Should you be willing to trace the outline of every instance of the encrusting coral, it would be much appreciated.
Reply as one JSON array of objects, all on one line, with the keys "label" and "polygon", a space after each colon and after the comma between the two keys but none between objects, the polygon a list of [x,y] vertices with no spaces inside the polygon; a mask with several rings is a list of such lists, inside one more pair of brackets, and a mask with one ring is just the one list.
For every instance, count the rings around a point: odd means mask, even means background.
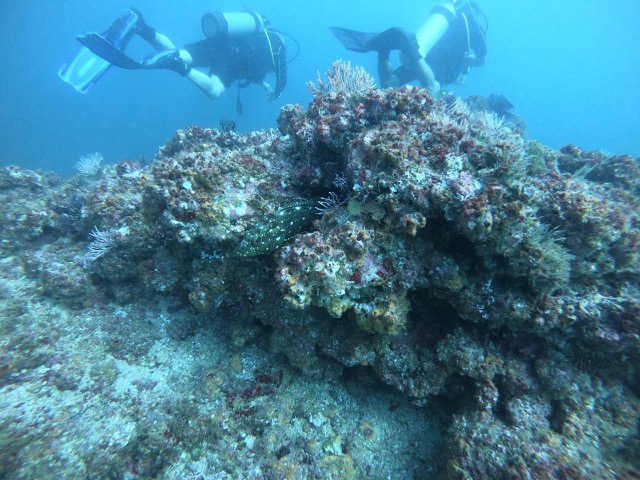
[{"label": "encrusting coral", "polygon": [[[640,263],[639,160],[582,151],[572,145],[557,152],[523,136],[521,124],[513,125],[489,111],[474,109],[452,94],[432,97],[422,88],[374,89],[360,71],[348,88],[338,89],[354,71],[334,66],[328,80],[311,89],[314,97],[307,110],[296,104],[284,107],[278,120],[279,130],[240,134],[190,126],[162,148],[151,166],[143,169],[123,163],[103,167],[102,177],[86,180],[101,188],[61,185],[48,201],[52,217],[24,219],[34,225],[11,225],[15,233],[31,240],[30,232],[46,230],[50,242],[96,229],[121,232],[108,252],[89,263],[92,287],[85,295],[105,292],[122,302],[173,292],[202,313],[223,305],[236,306],[239,325],[257,322],[271,327],[272,344],[305,372],[321,374],[329,359],[344,368],[365,367],[420,405],[432,402],[451,418],[447,456],[449,478],[612,478],[611,461],[620,473],[640,470],[637,457],[626,453],[638,445],[638,432],[631,427],[640,415]],[[4,194],[11,192],[15,171],[4,169],[0,181]],[[607,451],[584,462],[584,455],[599,447]],[[64,217],[79,202],[75,221]],[[47,268],[31,257],[25,264]],[[617,440],[600,444],[613,431]],[[588,410],[588,403],[596,402],[601,410]],[[322,204],[332,193],[337,201]],[[511,444],[501,453],[495,445]]]}]

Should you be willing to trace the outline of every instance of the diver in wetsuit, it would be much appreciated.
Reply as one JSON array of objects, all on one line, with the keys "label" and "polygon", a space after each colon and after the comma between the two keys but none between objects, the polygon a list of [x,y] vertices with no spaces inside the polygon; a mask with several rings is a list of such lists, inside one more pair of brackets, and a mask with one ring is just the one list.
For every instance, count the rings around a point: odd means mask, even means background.
[{"label": "diver in wetsuit", "polygon": [[[95,33],[78,36],[78,40],[96,55],[113,65],[128,69],[169,69],[187,78],[211,98],[216,99],[235,81],[239,81],[239,89],[253,83],[261,85],[269,92],[272,99],[279,97],[286,85],[286,51],[283,39],[277,32],[269,29],[263,17],[254,12],[223,13],[219,12],[205,14],[202,18],[202,29],[206,39],[186,45],[179,50],[170,39],[147,24],[138,10],[130,8],[103,36]],[[132,34],[137,34],[159,52],[138,63],[123,53],[124,48]],[[264,80],[269,72],[275,72],[276,84],[274,89]],[[207,68],[206,73],[196,68]],[[81,64],[74,69],[82,70]],[[63,79],[68,81],[66,74]],[[118,32],[111,32],[115,28]]]},{"label": "diver in wetsuit", "polygon": [[[486,19],[475,2],[461,0],[450,0],[435,7],[429,16],[415,34],[394,27],[377,34],[358,32],[331,26],[331,30],[347,49],[359,52],[377,51],[380,82],[383,88],[399,86],[417,80],[433,93],[437,93],[443,85],[463,81],[471,67],[483,65],[487,54],[486,39]],[[394,70],[390,59],[390,51],[399,50],[401,65]]]},{"label": "diver in wetsuit", "polygon": [[[202,19],[202,28],[207,38],[198,42],[189,44],[178,50],[167,37],[144,23],[139,29],[141,37],[148,42],[161,53],[146,61],[150,64],[157,64],[159,68],[167,68],[175,71],[186,77],[211,98],[216,98],[221,94],[237,79],[242,87],[252,83],[261,85],[269,92],[272,98],[278,98],[286,85],[286,52],[284,43],[280,35],[265,28],[264,20],[258,14],[247,12],[225,14],[217,12],[205,14]],[[272,71],[276,73],[276,85],[274,90],[264,80],[265,76]],[[208,74],[191,68],[208,68]]]}]

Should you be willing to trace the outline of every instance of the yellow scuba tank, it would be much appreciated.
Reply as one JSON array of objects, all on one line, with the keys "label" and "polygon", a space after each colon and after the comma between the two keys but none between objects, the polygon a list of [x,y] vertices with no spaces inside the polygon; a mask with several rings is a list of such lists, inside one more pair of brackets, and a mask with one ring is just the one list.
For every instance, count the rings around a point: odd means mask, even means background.
[{"label": "yellow scuba tank", "polygon": [[449,1],[435,7],[427,19],[419,28],[416,33],[416,37],[418,42],[420,54],[425,57],[446,31],[451,23],[455,18],[457,12],[453,2]]},{"label": "yellow scuba tank", "polygon": [[214,12],[204,14],[201,20],[201,24],[204,35],[209,38],[241,37],[255,34],[264,30],[267,24],[263,16],[255,12],[245,11],[243,12]]}]

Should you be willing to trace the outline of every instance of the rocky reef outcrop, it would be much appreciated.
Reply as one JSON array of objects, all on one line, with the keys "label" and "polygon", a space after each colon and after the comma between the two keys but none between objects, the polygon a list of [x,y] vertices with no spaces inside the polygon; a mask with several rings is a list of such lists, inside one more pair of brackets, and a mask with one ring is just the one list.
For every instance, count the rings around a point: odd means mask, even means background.
[{"label": "rocky reef outcrop", "polygon": [[[4,252],[24,251],[23,267],[49,296],[76,309],[104,299],[125,305],[144,299],[169,298],[197,318],[223,308],[233,326],[233,340],[239,347],[262,337],[303,374],[334,381],[345,372],[390,385],[417,406],[438,411],[449,427],[440,460],[446,478],[620,478],[638,476],[640,399],[640,162],[628,156],[612,156],[568,146],[558,151],[526,138],[521,121],[513,123],[450,94],[434,98],[421,88],[374,89],[363,72],[336,63],[323,82],[311,86],[314,97],[307,110],[296,104],[282,108],[277,130],[247,133],[188,127],[163,147],[149,166],[130,160],[107,166],[97,176],[64,180],[11,168],[0,171],[0,192],[5,202],[21,195],[22,215],[2,215]],[[277,376],[267,376],[263,388],[278,389]]]}]

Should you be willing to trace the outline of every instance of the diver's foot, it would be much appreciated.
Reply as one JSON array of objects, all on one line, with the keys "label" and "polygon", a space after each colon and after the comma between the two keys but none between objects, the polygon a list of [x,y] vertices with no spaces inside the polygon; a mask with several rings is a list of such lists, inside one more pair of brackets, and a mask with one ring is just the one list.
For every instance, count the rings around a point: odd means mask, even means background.
[{"label": "diver's foot", "polygon": [[133,28],[133,32],[148,42],[154,42],[156,35],[156,30],[145,22],[142,14],[137,8],[130,7],[130,10],[136,14],[138,18],[134,27]]},{"label": "diver's foot", "polygon": [[169,50],[158,53],[146,58],[142,63],[149,68],[167,69],[175,72],[183,76],[187,75],[190,72],[191,68],[180,56],[178,50]]}]

